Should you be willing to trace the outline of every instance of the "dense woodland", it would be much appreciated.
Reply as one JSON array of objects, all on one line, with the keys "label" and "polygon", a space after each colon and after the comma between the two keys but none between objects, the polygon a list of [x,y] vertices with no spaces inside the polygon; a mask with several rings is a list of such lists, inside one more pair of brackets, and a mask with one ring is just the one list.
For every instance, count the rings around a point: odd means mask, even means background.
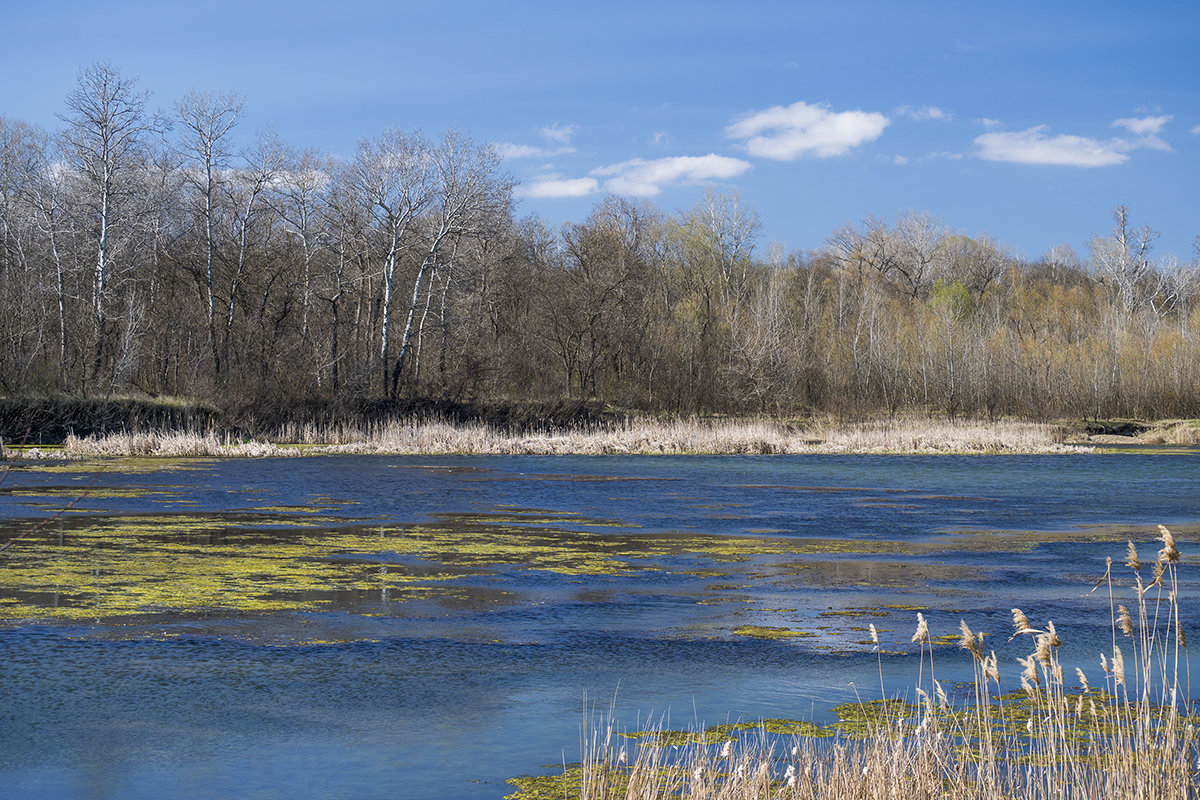
[{"label": "dense woodland", "polygon": [[555,230],[539,219],[516,217],[513,185],[494,149],[453,130],[435,138],[395,128],[361,141],[352,160],[341,162],[265,135],[249,150],[234,152],[242,101],[234,95],[193,92],[156,114],[135,83],[109,65],[85,69],[65,102],[61,129],[51,132],[0,116],[0,395],[195,397],[219,406],[384,397],[512,402],[576,397],[654,413],[886,414],[909,410],[980,416],[1200,416],[1200,266],[1155,258],[1153,231],[1119,206],[1081,256],[1065,245],[1029,262],[988,237],[968,238],[922,212],[847,223],[814,251],[789,253],[761,244],[757,215],[734,195],[712,190],[692,209],[674,213],[618,196],[601,200],[587,219]]}]

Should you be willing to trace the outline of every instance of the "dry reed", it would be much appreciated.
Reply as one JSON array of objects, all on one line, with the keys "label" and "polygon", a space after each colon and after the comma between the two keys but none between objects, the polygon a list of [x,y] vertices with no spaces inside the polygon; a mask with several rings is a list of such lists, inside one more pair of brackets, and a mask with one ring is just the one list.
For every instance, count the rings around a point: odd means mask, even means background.
[{"label": "dry reed", "polygon": [[[642,740],[632,758],[614,743],[612,723],[584,735],[581,765],[564,771],[548,794],[520,780],[514,798],[556,797],[586,800],[936,800],[951,798],[987,800],[1194,800],[1199,797],[1200,743],[1187,694],[1187,659],[1177,596],[1178,551],[1168,529],[1160,527],[1162,546],[1157,558],[1156,581],[1146,586],[1131,544],[1134,578],[1133,609],[1114,610],[1112,654],[1102,654],[1103,688],[1091,686],[1082,668],[1074,669],[1080,685],[1068,686],[1059,654],[1062,641],[1052,622],[1035,629],[1020,609],[1013,609],[1014,638],[1031,636],[1032,652],[1022,662],[1021,693],[1002,694],[996,655],[983,650],[983,636],[960,622],[960,646],[971,655],[974,671],[970,698],[953,708],[930,670],[928,688],[917,684],[917,707],[895,701],[875,706],[880,712],[862,736],[839,733],[831,738],[752,736],[718,743],[696,734],[682,744]],[[925,651],[928,640],[928,622],[921,616],[913,640]],[[1096,588],[1106,583],[1114,597],[1111,567]],[[1131,653],[1126,664],[1120,638]]]},{"label": "dry reed", "polygon": [[530,432],[510,432],[482,423],[454,424],[438,420],[406,419],[364,425],[286,426],[267,441],[246,441],[210,432],[119,433],[87,438],[69,436],[61,449],[4,450],[9,458],[82,458],[124,456],[202,457],[263,457],[317,454],[541,455],[824,454],[1059,453],[1089,450],[1062,444],[1062,431],[1055,426],[1019,421],[976,422],[952,420],[917,419],[850,424],[817,423],[803,428],[767,419],[715,420],[694,418],[674,420],[637,419],[614,424]]},{"label": "dry reed", "polygon": [[44,457],[88,458],[121,456],[144,457],[217,457],[254,458],[296,455],[298,450],[264,442],[238,440],[231,436],[207,433],[167,432],[163,433],[120,433],[97,437],[80,438],[69,434],[60,452],[48,451]]},{"label": "dry reed", "polygon": [[625,454],[720,454],[883,453],[1043,453],[1079,452],[1079,448],[1063,445],[1061,431],[1053,426],[1011,420],[987,423],[946,420],[916,420],[869,423],[844,426],[822,425],[801,428],[766,419],[732,420],[690,419],[664,421],[643,419],[610,425],[519,434],[480,424],[456,425],[438,421],[405,420],[364,427],[295,428],[282,432],[281,440],[314,446],[321,452],[378,453],[584,455]]}]

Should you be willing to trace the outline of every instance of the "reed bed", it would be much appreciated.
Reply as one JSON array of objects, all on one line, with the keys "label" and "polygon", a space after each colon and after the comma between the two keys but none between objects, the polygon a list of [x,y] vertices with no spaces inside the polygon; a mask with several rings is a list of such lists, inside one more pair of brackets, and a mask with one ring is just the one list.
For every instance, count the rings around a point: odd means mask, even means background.
[{"label": "reed bed", "polygon": [[815,423],[801,426],[768,419],[714,419],[693,418],[672,420],[638,419],[603,425],[524,432],[509,431],[481,423],[455,424],[435,419],[404,419],[364,425],[290,425],[264,440],[246,440],[214,432],[133,432],[84,437],[69,435],[61,448],[0,448],[0,458],[83,458],[129,456],[258,458],[310,454],[548,455],[681,454],[737,455],[760,454],[942,454],[1057,453],[1085,451],[1089,449],[1063,444],[1063,432],[1058,426],[1018,421],[983,422],[958,420],[914,419],[847,424]]},{"label": "reed bed", "polygon": [[845,453],[1045,453],[1078,452],[1079,448],[1063,444],[1063,431],[1059,426],[1021,421],[1001,421],[989,422],[964,420],[903,419],[871,422],[847,426],[831,426],[819,432],[819,451]]},{"label": "reed bed", "polygon": [[[98,437],[80,438],[69,434],[60,451],[44,451],[44,457],[88,458],[122,456],[135,457],[191,457],[254,458],[296,455],[298,450],[266,442],[240,440],[231,436],[213,433],[175,432],[158,433],[119,433]],[[38,457],[26,451],[24,457]]]},{"label": "reed bed", "polygon": [[1112,561],[1096,589],[1107,586],[1113,628],[1111,649],[1099,657],[1103,675],[1094,687],[1081,667],[1069,673],[1058,655],[1062,640],[1051,621],[1037,627],[1018,609],[1013,609],[1014,638],[1028,640],[1032,652],[1021,660],[1020,691],[1004,693],[995,652],[984,649],[984,636],[960,622],[960,646],[970,653],[975,672],[962,701],[953,702],[935,676],[929,627],[921,614],[912,640],[922,651],[914,704],[892,699],[859,704],[869,725],[821,738],[769,736],[761,728],[756,735],[720,740],[703,734],[641,739],[634,744],[614,734],[612,722],[583,734],[581,763],[564,769],[562,775],[512,780],[518,789],[512,800],[850,800],[942,800],[949,797],[982,800],[1194,800],[1200,796],[1198,723],[1189,699],[1186,636],[1179,616],[1177,570],[1179,555],[1169,530],[1160,526],[1162,548],[1152,564],[1142,564],[1131,542],[1126,560],[1133,582],[1130,608],[1115,598]]},{"label": "reed bed", "polygon": [[914,420],[841,425],[828,424],[797,426],[766,419],[712,420],[694,418],[674,420],[637,419],[603,426],[525,433],[505,431],[483,424],[456,425],[434,420],[402,420],[365,427],[302,427],[283,431],[280,440],[306,445],[323,452],[382,453],[561,455],[650,454],[935,453],[1043,453],[1080,452],[1080,448],[1062,444],[1062,431],[1055,426],[1018,421],[972,422],[949,420]]}]

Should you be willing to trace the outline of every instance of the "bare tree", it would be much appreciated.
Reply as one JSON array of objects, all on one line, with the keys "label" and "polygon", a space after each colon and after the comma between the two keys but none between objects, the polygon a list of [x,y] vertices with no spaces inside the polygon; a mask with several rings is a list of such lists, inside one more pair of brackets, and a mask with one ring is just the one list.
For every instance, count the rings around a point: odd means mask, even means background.
[{"label": "bare tree", "polygon": [[1013,263],[1012,257],[989,235],[976,238],[955,234],[944,237],[940,249],[940,259],[944,279],[950,282],[960,279],[978,301],[993,284],[997,283]]},{"label": "bare tree", "polygon": [[51,292],[45,285],[38,250],[40,235],[34,188],[45,166],[46,137],[36,128],[24,122],[0,117],[0,307],[9,311],[0,315],[0,362],[9,369],[0,369],[0,385],[11,390],[27,381],[35,364],[43,355],[41,343],[48,320],[44,320],[42,305]]},{"label": "bare tree", "polygon": [[422,220],[423,254],[414,281],[400,349],[392,374],[391,391],[394,397],[411,347],[415,316],[420,304],[421,292],[426,279],[436,267],[444,246],[456,237],[477,235],[484,232],[497,216],[507,217],[511,204],[512,180],[500,172],[500,156],[493,146],[475,146],[465,134],[451,130],[444,135],[438,147],[429,153],[433,168],[433,198],[428,217]]},{"label": "bare tree", "polygon": [[710,185],[704,197],[689,213],[686,221],[700,234],[722,278],[723,292],[727,299],[742,300],[745,291],[748,265],[761,228],[757,212],[744,204],[737,193],[719,193]]},{"label": "bare tree", "polygon": [[1155,315],[1161,318],[1178,309],[1186,317],[1189,301],[1200,289],[1200,265],[1196,262],[1181,264],[1176,256],[1171,255],[1161,260],[1152,271],[1153,284],[1148,294],[1148,302]]},{"label": "bare tree", "polygon": [[907,212],[898,219],[892,234],[897,241],[897,257],[893,260],[892,270],[914,298],[925,296],[935,280],[936,265],[940,255],[943,240],[950,232],[942,221],[925,212]]},{"label": "bare tree", "polygon": [[164,129],[164,123],[156,117],[145,115],[148,93],[136,90],[136,81],[123,76],[112,65],[97,63],[83,70],[78,77],[77,86],[67,97],[67,127],[63,134],[63,152],[79,183],[91,220],[91,235],[95,251],[91,294],[95,348],[95,371],[99,370],[104,354],[110,283],[119,248],[113,234],[124,234],[127,240],[135,220],[131,218],[131,200],[136,191],[135,175],[147,158],[147,137]]},{"label": "bare tree", "polygon": [[858,226],[847,223],[838,228],[826,241],[827,252],[839,268],[848,273],[862,277],[872,272],[890,278],[894,276],[900,255],[898,241],[884,219],[869,216]]},{"label": "bare tree", "polygon": [[325,226],[328,219],[325,209],[331,184],[332,161],[321,156],[317,151],[309,149],[298,154],[291,151],[286,152],[283,164],[273,184],[270,199],[272,207],[283,222],[287,233],[299,241],[302,250],[301,299],[301,334],[307,339],[309,332],[309,316],[312,294],[312,273],[317,251],[329,234]]},{"label": "bare tree", "polygon": [[233,245],[224,311],[224,328],[221,340],[221,363],[228,367],[235,316],[243,287],[249,277],[249,258],[252,232],[258,227],[267,227],[270,223],[261,221],[268,209],[263,200],[268,187],[273,183],[282,166],[285,148],[273,133],[261,134],[255,149],[245,155],[246,165],[234,173],[233,178],[226,185],[227,201],[231,210],[230,219],[231,226],[230,235]]},{"label": "bare tree", "polygon": [[390,372],[390,335],[398,264],[409,242],[410,230],[435,199],[436,177],[427,142],[420,132],[407,134],[397,128],[390,128],[376,139],[362,139],[356,157],[348,169],[348,185],[372,221],[378,267],[382,277],[382,301],[380,318],[378,355],[385,391],[394,385]]},{"label": "bare tree", "polygon": [[1092,267],[1103,282],[1112,287],[1122,308],[1129,314],[1137,310],[1146,302],[1146,293],[1141,285],[1151,270],[1148,255],[1154,241],[1160,235],[1147,225],[1137,228],[1131,227],[1128,217],[1129,211],[1128,206],[1120,205],[1113,210],[1114,227],[1111,235],[1103,238],[1094,235],[1089,243]]},{"label": "bare tree", "polygon": [[212,354],[214,373],[220,374],[221,366],[216,323],[215,261],[217,249],[216,220],[216,204],[221,186],[227,181],[232,159],[231,134],[243,111],[243,103],[237,95],[190,91],[176,102],[175,109],[182,128],[181,151],[186,163],[185,180],[200,194],[204,227],[205,259],[204,284],[209,346]]}]

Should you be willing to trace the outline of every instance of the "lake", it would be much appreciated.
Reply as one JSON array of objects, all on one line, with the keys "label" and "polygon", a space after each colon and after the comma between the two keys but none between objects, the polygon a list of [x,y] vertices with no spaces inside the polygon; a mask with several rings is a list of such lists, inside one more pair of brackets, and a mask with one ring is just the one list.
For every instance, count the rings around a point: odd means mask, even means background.
[{"label": "lake", "polygon": [[1170,526],[1183,553],[1180,602],[1184,621],[1198,619],[1197,542],[1200,530],[1200,458],[1165,448],[1159,452],[1044,456],[466,457],[320,456],[265,460],[142,460],[18,465],[0,481],[0,544],[20,535],[0,556],[0,797],[86,798],[499,798],[514,790],[504,780],[577,760],[581,725],[611,712],[629,730],[780,718],[826,721],[834,705],[882,691],[868,624],[881,631],[885,693],[903,694],[917,682],[917,646],[910,642],[919,610],[943,643],[934,649],[940,677],[948,687],[970,674],[968,656],[955,646],[960,618],[990,635],[1007,688],[1016,688],[1027,639],[1009,640],[1014,605],[1038,625],[1052,619],[1064,640],[1063,659],[1103,685],[1098,655],[1112,645],[1107,583],[1093,591],[1112,557],[1116,595],[1129,598],[1125,542],[1135,541],[1144,562],[1154,560],[1158,523]]}]

